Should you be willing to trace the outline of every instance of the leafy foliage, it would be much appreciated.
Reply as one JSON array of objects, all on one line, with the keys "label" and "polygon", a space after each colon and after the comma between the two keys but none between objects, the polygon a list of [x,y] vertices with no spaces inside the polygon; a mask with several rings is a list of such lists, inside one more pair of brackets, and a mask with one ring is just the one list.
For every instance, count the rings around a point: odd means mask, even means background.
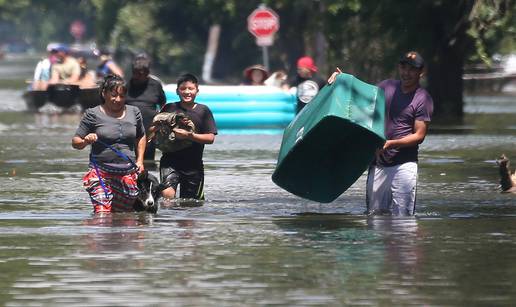
[{"label": "leafy foliage", "polygon": [[355,74],[367,82],[376,82],[384,78],[396,76],[395,65],[400,54],[408,50],[419,50],[428,61],[428,84],[439,106],[453,105],[458,108],[451,113],[459,115],[462,104],[462,70],[465,63],[482,60],[488,64],[493,53],[510,53],[516,50],[516,0],[422,0],[418,1],[398,0],[266,0],[262,1],[210,0],[177,1],[157,0],[150,1],[132,0],[24,0],[14,1],[0,0],[0,33],[5,40],[9,36],[19,37],[40,48],[50,41],[73,41],[68,29],[73,20],[80,19],[88,26],[85,40],[93,40],[102,46],[109,45],[129,56],[144,51],[153,58],[156,71],[173,77],[182,72],[189,71],[200,75],[210,26],[217,24],[222,28],[214,70],[215,78],[228,82],[238,82],[245,67],[262,61],[261,48],[257,47],[251,34],[247,32],[247,16],[262,3],[274,9],[280,17],[280,27],[274,46],[268,48],[272,69],[285,69],[294,74],[296,58],[308,54],[315,58],[323,78],[337,66],[345,71]]}]

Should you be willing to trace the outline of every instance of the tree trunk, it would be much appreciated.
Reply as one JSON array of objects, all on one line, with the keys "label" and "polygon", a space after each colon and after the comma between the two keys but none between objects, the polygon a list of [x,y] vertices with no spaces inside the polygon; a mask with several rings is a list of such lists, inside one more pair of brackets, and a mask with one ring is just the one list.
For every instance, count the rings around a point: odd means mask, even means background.
[{"label": "tree trunk", "polygon": [[213,83],[212,76],[212,72],[214,63],[217,53],[218,46],[221,29],[220,24],[215,24],[210,27],[209,34],[206,51],[204,58],[204,62],[202,70],[202,79],[207,83]]},{"label": "tree trunk", "polygon": [[451,123],[461,123],[463,119],[463,81],[462,77],[463,73],[464,55],[451,48],[439,48],[433,56],[439,61],[431,61],[428,66],[428,89],[434,101],[434,110],[433,119],[438,122]]},{"label": "tree trunk", "polygon": [[[463,80],[464,63],[467,56],[467,51],[472,47],[471,40],[467,33],[471,24],[468,17],[471,13],[476,1],[469,1],[465,0],[457,3],[451,2],[441,7],[440,12],[434,12],[434,22],[432,28],[433,42],[430,54],[432,55],[429,65],[428,78],[428,89],[434,101],[434,114],[433,118],[436,122],[462,124],[464,113],[463,91],[464,87]],[[449,25],[441,20],[447,20],[452,22]]]},{"label": "tree trunk", "polygon": [[328,43],[325,34],[322,29],[324,29],[323,17],[327,10],[326,6],[323,2],[319,2],[318,9],[318,14],[320,18],[318,18],[317,26],[317,30],[315,32],[315,61],[319,69],[319,75],[324,76],[328,73],[327,68],[327,56],[328,58],[327,49]]}]

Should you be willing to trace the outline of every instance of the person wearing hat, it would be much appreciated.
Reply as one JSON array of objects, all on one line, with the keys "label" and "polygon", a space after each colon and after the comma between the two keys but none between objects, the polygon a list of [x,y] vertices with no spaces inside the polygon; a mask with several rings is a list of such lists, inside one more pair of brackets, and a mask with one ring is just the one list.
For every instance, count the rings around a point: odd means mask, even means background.
[{"label": "person wearing hat", "polygon": [[62,83],[69,84],[74,84],[78,82],[80,77],[81,71],[80,64],[74,57],[70,56],[68,46],[61,45],[55,48],[57,51],[56,56],[57,62],[51,67],[51,75],[50,84]]},{"label": "person wearing hat", "polygon": [[99,60],[99,65],[97,66],[96,73],[98,78],[102,78],[110,74],[116,75],[124,77],[124,73],[122,69],[116,63],[113,59],[111,54],[107,49],[102,49],[95,52],[98,56]]},{"label": "person wearing hat", "polygon": [[[377,86],[384,91],[386,111],[385,122],[385,133],[386,141],[383,148],[379,150],[369,169],[367,178],[366,195],[367,213],[372,215],[379,214],[386,214],[398,216],[415,215],[416,191],[418,168],[418,147],[425,139],[433,111],[433,101],[429,93],[420,86],[420,80],[424,73],[425,62],[422,56],[413,50],[402,55],[398,63],[399,80],[390,79],[382,81]],[[328,83],[335,82],[336,75],[342,72],[338,69],[329,77]]]},{"label": "person wearing hat", "polygon": [[51,68],[52,64],[56,62],[57,44],[48,44],[47,49],[48,55],[43,59],[38,62],[34,71],[33,82],[32,80],[31,89],[34,90],[42,91],[47,90],[48,84],[50,80],[51,76]]},{"label": "person wearing hat", "polygon": [[263,65],[257,64],[246,68],[244,71],[244,80],[243,85],[265,85],[264,82],[269,76],[269,74],[267,70]]},{"label": "person wearing hat", "polygon": [[299,113],[317,94],[322,87],[326,84],[324,80],[320,78],[317,74],[318,69],[314,62],[312,58],[308,56],[304,56],[299,58],[297,62],[297,71],[296,75],[289,83],[291,87],[296,87],[297,104],[296,113]]}]

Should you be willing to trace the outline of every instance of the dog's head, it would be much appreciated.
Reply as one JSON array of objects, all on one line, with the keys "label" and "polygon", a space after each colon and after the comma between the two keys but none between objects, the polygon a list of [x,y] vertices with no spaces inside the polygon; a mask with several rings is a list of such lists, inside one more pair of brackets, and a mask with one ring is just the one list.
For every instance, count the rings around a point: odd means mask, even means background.
[{"label": "dog's head", "polygon": [[497,162],[498,166],[503,167],[508,167],[509,161],[509,159],[505,156],[507,155],[503,154],[496,160],[496,164]]},{"label": "dog's head", "polygon": [[158,179],[153,175],[144,170],[145,171],[140,172],[137,179],[137,185],[139,190],[139,194],[135,204],[135,211],[145,211],[153,213],[156,213],[158,209],[158,201],[161,196],[162,187],[159,183]]}]

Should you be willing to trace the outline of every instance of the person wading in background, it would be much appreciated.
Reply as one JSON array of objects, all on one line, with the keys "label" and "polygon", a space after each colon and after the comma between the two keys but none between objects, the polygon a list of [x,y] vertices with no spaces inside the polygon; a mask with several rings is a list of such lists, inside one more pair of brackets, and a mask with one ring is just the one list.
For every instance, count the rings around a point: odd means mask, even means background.
[{"label": "person wading in background", "polygon": [[[126,104],[138,107],[142,113],[145,130],[147,131],[151,125],[154,117],[158,112],[166,104],[166,97],[161,82],[151,77],[150,76],[150,59],[145,55],[140,55],[133,60],[132,67],[132,75],[128,85],[128,90],[126,100]],[[144,160],[154,162],[156,149],[154,140],[147,144],[147,146],[144,157]]]},{"label": "person wading in background", "polygon": [[298,113],[315,97],[322,87],[326,84],[324,80],[320,78],[317,74],[318,69],[311,57],[305,56],[298,59],[297,64],[297,71],[296,75],[293,79],[289,81],[289,87],[296,87],[297,104],[296,113]]}]

